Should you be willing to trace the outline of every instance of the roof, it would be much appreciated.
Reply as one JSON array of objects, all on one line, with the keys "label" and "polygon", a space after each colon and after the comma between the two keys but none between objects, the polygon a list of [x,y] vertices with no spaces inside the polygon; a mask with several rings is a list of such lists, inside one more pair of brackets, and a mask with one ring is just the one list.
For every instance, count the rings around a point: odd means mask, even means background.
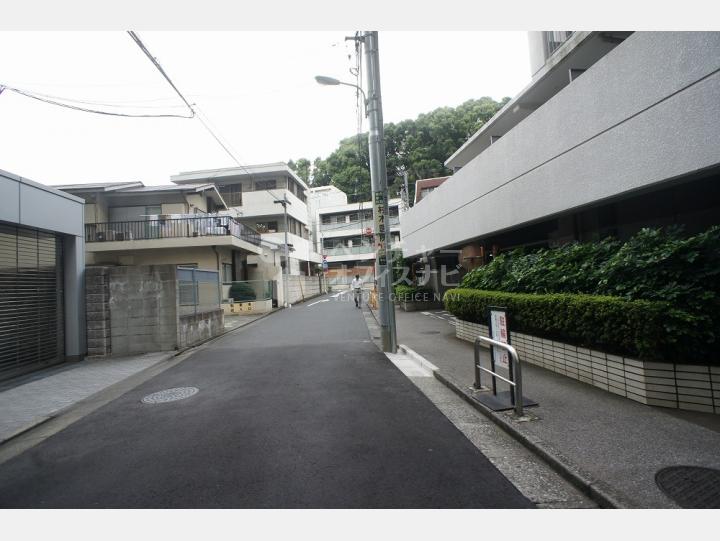
[{"label": "roof", "polygon": [[415,204],[422,198],[422,190],[428,188],[434,188],[440,185],[447,180],[450,176],[446,176],[442,177],[437,177],[425,179],[418,179],[415,183]]},{"label": "roof", "polygon": [[308,185],[284,162],[275,162],[266,164],[258,164],[226,168],[213,169],[184,172],[171,176],[171,182],[178,184],[186,184],[204,180],[216,182],[214,181],[232,180],[245,177],[271,178],[279,173],[289,175],[305,189],[309,189]]},{"label": "roof", "polygon": [[101,192],[113,191],[126,188],[138,187],[142,187],[144,183],[137,181],[133,181],[131,182],[117,182],[95,183],[60,185],[52,185],[53,188],[64,191],[103,191]]}]

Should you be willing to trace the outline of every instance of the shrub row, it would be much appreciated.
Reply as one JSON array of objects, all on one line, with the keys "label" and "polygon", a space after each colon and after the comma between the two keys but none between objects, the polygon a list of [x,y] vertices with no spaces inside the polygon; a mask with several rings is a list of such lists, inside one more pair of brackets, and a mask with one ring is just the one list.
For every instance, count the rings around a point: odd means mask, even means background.
[{"label": "shrub row", "polygon": [[575,294],[524,294],[468,289],[453,289],[445,294],[444,301],[446,309],[461,319],[486,325],[490,306],[502,306],[508,309],[510,330],[615,354],[653,361],[694,362],[712,363],[712,359],[693,353],[693,349],[702,346],[702,336],[695,333],[696,318],[663,302],[639,300],[631,300],[615,297]]},{"label": "shrub row", "polygon": [[434,291],[431,287],[400,285],[394,285],[393,291],[396,300],[408,302],[413,301],[419,302],[424,301],[434,301]]}]

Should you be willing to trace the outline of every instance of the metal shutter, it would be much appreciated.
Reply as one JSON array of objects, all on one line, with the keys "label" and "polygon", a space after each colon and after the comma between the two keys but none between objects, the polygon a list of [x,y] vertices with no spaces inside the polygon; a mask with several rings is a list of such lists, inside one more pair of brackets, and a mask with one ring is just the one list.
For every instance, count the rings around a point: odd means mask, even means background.
[{"label": "metal shutter", "polygon": [[5,379],[46,366],[64,361],[63,289],[61,239],[53,234],[15,226],[0,225],[0,380]]}]

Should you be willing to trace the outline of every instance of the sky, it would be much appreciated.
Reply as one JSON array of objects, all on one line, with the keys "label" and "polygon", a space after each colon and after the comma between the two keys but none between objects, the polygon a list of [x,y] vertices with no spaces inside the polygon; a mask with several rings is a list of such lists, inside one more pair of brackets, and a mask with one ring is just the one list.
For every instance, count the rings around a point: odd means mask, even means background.
[{"label": "sky", "polygon": [[[138,32],[139,36],[189,102],[195,106],[243,165],[322,157],[332,153],[340,140],[357,132],[355,93],[352,88],[319,86],[314,80],[315,74],[356,82],[349,70],[355,63],[353,44],[344,40],[355,31],[253,32]],[[0,169],[49,185],[57,184],[140,180],[148,185],[168,183],[170,175],[185,171],[236,166],[233,160],[195,118],[125,118],[92,114],[50,105],[6,90],[0,94]],[[79,106],[133,114],[188,114],[187,107],[126,32],[9,32],[0,32],[0,85],[76,101]],[[381,84],[385,122],[397,122],[443,106],[456,106],[469,99],[487,96],[497,99],[518,94],[530,79],[526,32],[461,32],[381,31],[379,38]]]}]

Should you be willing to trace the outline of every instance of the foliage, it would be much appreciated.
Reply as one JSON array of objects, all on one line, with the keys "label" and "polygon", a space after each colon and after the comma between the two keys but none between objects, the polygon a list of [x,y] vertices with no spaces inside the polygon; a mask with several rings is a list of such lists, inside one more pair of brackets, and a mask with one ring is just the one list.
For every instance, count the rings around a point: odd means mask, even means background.
[{"label": "foliage", "polygon": [[575,243],[556,248],[525,252],[520,250],[498,255],[490,264],[473,270],[462,279],[461,287],[475,289],[522,293],[580,293],[618,297],[628,300],[664,301],[677,310],[678,319],[666,323],[666,331],[692,337],[699,353],[684,352],[682,357],[705,355],[715,358],[720,356],[720,343],[715,330],[720,324],[720,226],[715,226],[702,233],[692,236],[683,236],[681,228],[657,229],[644,229],[624,243],[611,238],[593,243]]},{"label": "foliage", "polygon": [[617,297],[577,294],[540,294],[510,293],[469,289],[452,289],[445,294],[444,301],[446,309],[461,319],[487,325],[489,306],[507,306],[511,330],[620,355],[632,356],[643,360],[713,362],[710,358],[700,355],[690,358],[691,347],[703,348],[704,344],[695,334],[685,312],[672,308],[669,303],[640,300],[629,300]]},{"label": "foliage", "polygon": [[256,295],[253,288],[249,284],[242,282],[233,282],[230,288],[228,296],[234,300],[234,302],[239,302],[252,301],[256,300]]},{"label": "foliage", "polygon": [[311,167],[311,162],[304,158],[302,158],[295,162],[291,159],[288,163],[289,168],[293,170],[306,184],[309,184]]},{"label": "foliage", "polygon": [[428,287],[423,287],[403,285],[396,285],[393,289],[395,297],[398,301],[430,301],[434,300],[434,292],[432,288]]},{"label": "foliage", "polygon": [[[384,124],[388,183],[391,195],[397,193],[402,182],[402,172],[407,170],[411,193],[414,188],[414,180],[448,175],[452,172],[444,167],[444,161],[451,155],[474,133],[498,111],[510,98],[505,98],[499,102],[487,97],[470,100],[457,107],[443,107],[426,114],[422,114],[413,120],[408,119],[397,123]],[[356,201],[370,198],[370,185],[368,143],[368,134],[364,133],[341,140],[339,147],[324,160],[318,157],[313,161],[312,174],[308,173],[308,179],[313,186],[334,185],[343,190]],[[302,177],[308,169],[309,161],[304,158],[288,164]]]}]

